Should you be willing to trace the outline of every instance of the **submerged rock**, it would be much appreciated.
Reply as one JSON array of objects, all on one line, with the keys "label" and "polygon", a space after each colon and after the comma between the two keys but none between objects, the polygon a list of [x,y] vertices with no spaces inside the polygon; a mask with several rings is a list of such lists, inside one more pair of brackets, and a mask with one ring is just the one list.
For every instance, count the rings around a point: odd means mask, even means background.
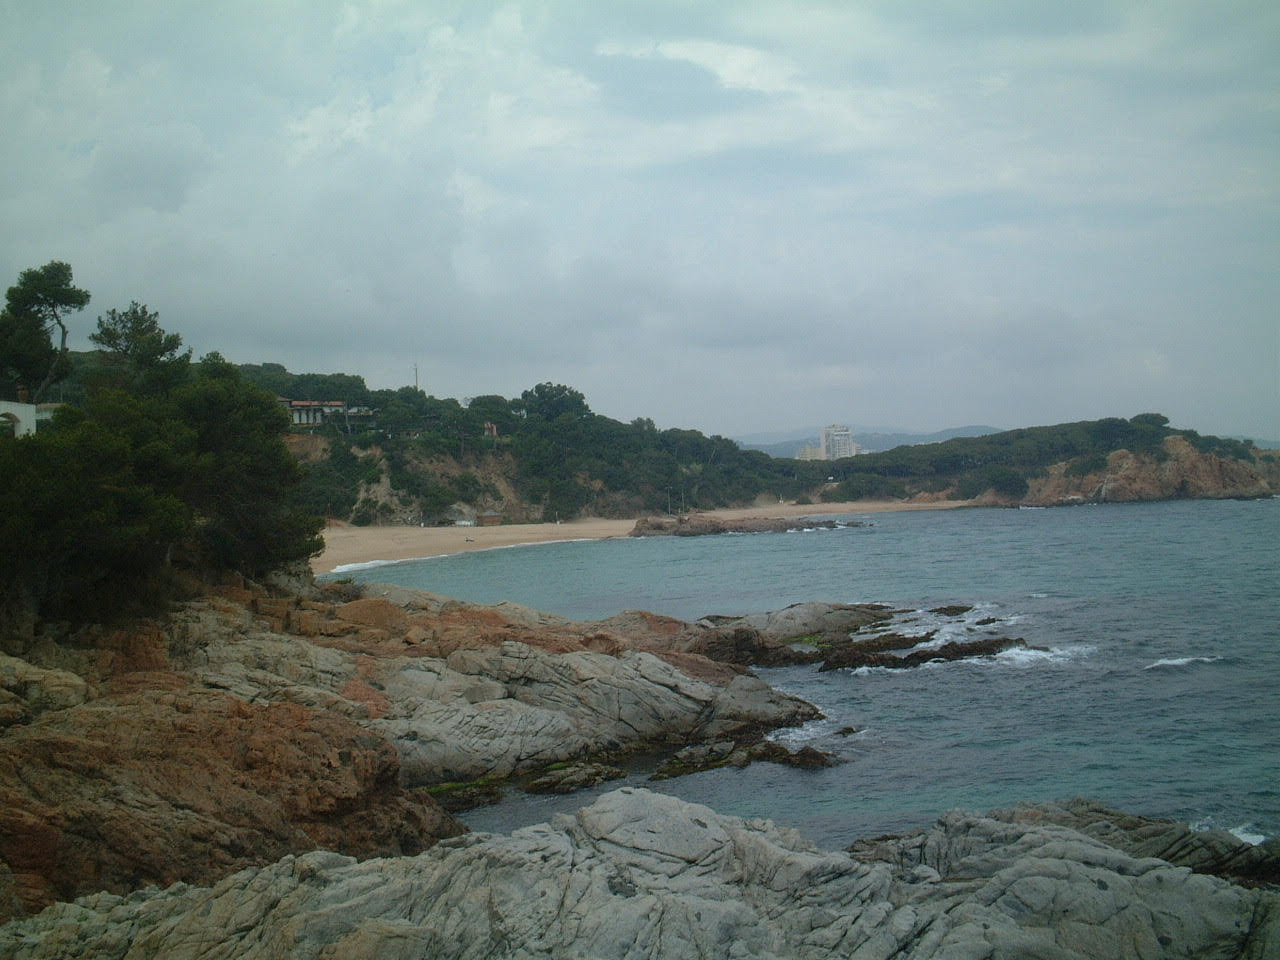
[{"label": "submerged rock", "polygon": [[1269,958],[1280,941],[1280,912],[1275,891],[1249,890],[1154,859],[1140,859],[1068,827],[953,813],[926,831],[848,853],[817,850],[794,831],[763,821],[722,816],[705,807],[640,790],[623,788],[570,815],[505,836],[474,834],[446,841],[417,856],[363,861],[320,851],[237,873],[211,887],[172,886],[121,897],[103,894],[56,905],[38,917],[0,928],[0,956],[36,960],[85,955],[110,960],[315,959],[352,956],[473,960],[566,956],[601,958],[874,958],[1041,957],[1065,960],[1196,957]]}]

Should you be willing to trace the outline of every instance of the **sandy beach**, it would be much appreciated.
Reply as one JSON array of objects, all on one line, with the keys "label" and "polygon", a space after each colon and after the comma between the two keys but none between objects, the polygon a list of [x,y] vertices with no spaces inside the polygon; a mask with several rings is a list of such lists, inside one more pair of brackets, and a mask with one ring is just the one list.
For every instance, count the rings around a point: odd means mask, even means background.
[{"label": "sandy beach", "polygon": [[[579,540],[593,540],[627,536],[636,523],[634,519],[583,518],[561,523],[512,524],[490,527],[468,527],[354,526],[334,521],[324,531],[325,549],[311,564],[317,574],[354,564],[422,558],[524,544]],[[704,511],[706,515],[726,520],[872,513],[909,510],[946,509],[967,505],[958,501],[918,502],[882,501],[860,501],[849,503],[829,503],[810,505],[780,504]]]}]

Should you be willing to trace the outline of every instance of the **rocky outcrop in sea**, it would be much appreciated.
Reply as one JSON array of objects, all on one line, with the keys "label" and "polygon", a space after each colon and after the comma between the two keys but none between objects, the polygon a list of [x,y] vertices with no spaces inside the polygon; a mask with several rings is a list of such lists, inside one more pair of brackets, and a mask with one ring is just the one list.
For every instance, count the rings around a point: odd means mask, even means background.
[{"label": "rocky outcrop in sea", "polygon": [[801,529],[834,529],[852,526],[864,526],[862,522],[849,520],[816,519],[808,517],[723,519],[703,514],[687,514],[678,516],[656,517],[645,517],[638,520],[628,535],[634,537],[657,536],[675,536],[684,537],[714,535],[733,533],[768,533],[785,532]]},{"label": "rocky outcrop in sea", "polygon": [[124,960],[281,960],[362,957],[472,960],[545,957],[640,958],[857,958],[861,960],[1043,957],[1064,960],[1275,957],[1280,946],[1280,899],[1274,889],[1252,889],[1124,849],[1102,815],[1066,826],[1052,809],[1031,808],[984,816],[953,812],[917,835],[876,840],[847,852],[818,850],[788,828],[716,814],[709,808],[640,790],[623,788],[574,813],[505,836],[474,834],[447,840],[416,856],[363,860],[320,850],[240,871],[213,885],[152,888],[123,897],[101,892],[0,929],[0,957],[35,960],[80,956]]}]

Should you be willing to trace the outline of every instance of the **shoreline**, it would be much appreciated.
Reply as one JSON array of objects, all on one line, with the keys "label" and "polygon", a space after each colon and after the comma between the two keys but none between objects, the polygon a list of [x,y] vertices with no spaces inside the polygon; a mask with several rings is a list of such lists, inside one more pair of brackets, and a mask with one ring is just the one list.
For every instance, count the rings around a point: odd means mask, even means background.
[{"label": "shoreline", "polygon": [[[637,519],[582,518],[569,521],[468,527],[356,526],[331,520],[323,532],[325,549],[310,562],[314,574],[325,574],[356,566],[427,558],[499,548],[546,543],[608,539],[628,536]],[[784,503],[738,508],[721,508],[697,513],[725,521],[766,518],[813,517],[907,511],[952,509],[973,505],[967,501],[859,501],[803,505]]]}]

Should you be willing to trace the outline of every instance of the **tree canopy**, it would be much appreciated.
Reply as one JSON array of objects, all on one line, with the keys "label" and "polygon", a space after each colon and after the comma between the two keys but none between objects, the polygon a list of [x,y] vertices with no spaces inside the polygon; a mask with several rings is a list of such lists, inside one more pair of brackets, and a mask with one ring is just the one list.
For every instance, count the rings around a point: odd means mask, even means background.
[{"label": "tree canopy", "polygon": [[[21,438],[0,438],[0,531],[0,581],[5,583],[0,618],[103,616],[145,600],[159,601],[167,595],[172,572],[180,568],[195,572],[237,570],[254,577],[318,552],[321,519],[300,506],[301,468],[283,443],[289,419],[273,395],[246,381],[234,367],[214,354],[194,366],[178,335],[163,331],[155,314],[136,301],[123,311],[109,310],[91,338],[103,349],[104,361],[82,404],[60,406],[49,428]],[[6,317],[32,316],[34,308],[11,297],[21,308]]]},{"label": "tree canopy", "polygon": [[[5,310],[0,320],[0,374],[13,383],[15,393],[29,394],[31,402],[41,402],[50,386],[69,373],[66,316],[72,312],[82,310],[90,301],[90,293],[73,285],[72,267],[63,261],[52,261],[41,267],[21,271],[17,283],[7,289]],[[54,346],[52,336],[55,329],[59,332],[58,346]]]}]

